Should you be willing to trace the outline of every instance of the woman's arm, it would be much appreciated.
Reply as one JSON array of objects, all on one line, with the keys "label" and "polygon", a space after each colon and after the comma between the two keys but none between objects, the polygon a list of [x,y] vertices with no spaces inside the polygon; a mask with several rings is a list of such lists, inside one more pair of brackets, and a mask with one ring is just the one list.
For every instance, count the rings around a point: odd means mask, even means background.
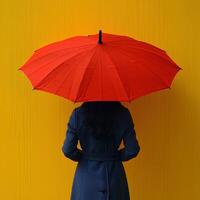
[{"label": "woman's arm", "polygon": [[64,141],[64,143],[62,147],[62,151],[65,156],[70,159],[74,161],[80,161],[80,160],[82,156],[82,150],[78,149],[77,147],[78,141],[77,124],[77,113],[76,108],[75,108],[72,113],[69,120],[68,125],[67,123],[68,127],[66,133],[66,137]]},{"label": "woman's arm", "polygon": [[125,147],[119,150],[121,161],[127,161],[137,156],[140,150],[140,147],[137,140],[136,136],[136,132],[135,132],[133,120],[131,115],[128,109],[127,108],[128,115],[127,113],[128,119],[128,124],[123,136],[123,140],[124,144]]}]

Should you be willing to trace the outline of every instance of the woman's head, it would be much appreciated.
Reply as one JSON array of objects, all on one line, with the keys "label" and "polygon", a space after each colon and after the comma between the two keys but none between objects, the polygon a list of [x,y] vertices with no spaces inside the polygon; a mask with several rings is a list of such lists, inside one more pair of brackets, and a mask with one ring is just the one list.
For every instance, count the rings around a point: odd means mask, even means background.
[{"label": "woman's head", "polygon": [[91,129],[91,133],[95,135],[96,138],[98,138],[107,134],[110,132],[110,128],[113,120],[115,116],[117,111],[122,107],[122,104],[120,102],[116,101],[94,101],[90,102],[84,102],[81,106],[82,111],[83,109],[84,117],[84,125],[89,128],[90,131]]}]

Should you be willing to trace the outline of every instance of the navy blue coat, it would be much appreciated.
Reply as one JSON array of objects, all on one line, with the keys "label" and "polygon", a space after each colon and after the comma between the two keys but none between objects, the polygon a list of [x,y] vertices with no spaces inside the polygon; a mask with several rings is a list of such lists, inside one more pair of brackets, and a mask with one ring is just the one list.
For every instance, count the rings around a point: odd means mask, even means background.
[{"label": "navy blue coat", "polygon": [[[64,143],[62,147],[62,151],[66,157],[76,162],[78,162],[75,173],[73,183],[70,200],[130,200],[128,184],[124,167],[122,162],[127,161],[137,156],[140,150],[140,148],[135,133],[133,120],[129,111],[126,107],[122,106],[122,107],[116,116],[114,116],[114,121],[112,129],[114,134],[98,140],[83,126],[83,119],[80,107],[75,108],[72,113],[69,120]],[[123,139],[124,147],[119,149],[120,144]],[[81,149],[77,148],[78,139],[80,142]]]}]

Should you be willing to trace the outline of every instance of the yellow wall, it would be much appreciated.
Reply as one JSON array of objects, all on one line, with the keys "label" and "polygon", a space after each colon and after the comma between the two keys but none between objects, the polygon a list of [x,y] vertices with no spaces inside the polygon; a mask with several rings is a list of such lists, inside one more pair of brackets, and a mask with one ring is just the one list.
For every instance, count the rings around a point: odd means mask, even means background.
[{"label": "yellow wall", "polygon": [[75,104],[60,97],[42,91],[32,91],[30,83],[21,72],[17,70],[33,52],[33,50],[48,43],[63,39],[75,35],[84,35],[97,33],[100,28],[105,32],[128,35],[153,44],[165,49],[168,53],[183,69],[177,76],[172,85],[172,90],[165,90],[137,99],[130,104],[124,103],[131,110],[141,148],[139,156],[134,160],[124,163],[130,188],[131,200],[196,200],[200,199],[200,155],[199,151],[200,141],[200,92],[199,87],[200,71],[199,50],[200,42],[199,38],[200,30],[198,21],[200,16],[198,0],[123,0],[119,1],[115,0],[32,0],[10,1],[2,0],[1,4],[0,33],[1,75],[0,82],[1,90],[0,107],[1,115],[0,150],[1,154],[0,169],[0,198],[7,200],[69,200],[73,177],[76,164],[64,158],[61,149],[65,135],[67,121],[72,110],[81,103]]}]

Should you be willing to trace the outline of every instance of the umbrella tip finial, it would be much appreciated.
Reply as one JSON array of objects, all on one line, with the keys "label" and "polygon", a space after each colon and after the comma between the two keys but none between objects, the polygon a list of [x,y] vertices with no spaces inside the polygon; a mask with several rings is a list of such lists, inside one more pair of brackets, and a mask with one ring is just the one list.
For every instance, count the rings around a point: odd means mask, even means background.
[{"label": "umbrella tip finial", "polygon": [[98,43],[100,44],[104,43],[102,41],[102,30],[99,30],[99,38]]}]

